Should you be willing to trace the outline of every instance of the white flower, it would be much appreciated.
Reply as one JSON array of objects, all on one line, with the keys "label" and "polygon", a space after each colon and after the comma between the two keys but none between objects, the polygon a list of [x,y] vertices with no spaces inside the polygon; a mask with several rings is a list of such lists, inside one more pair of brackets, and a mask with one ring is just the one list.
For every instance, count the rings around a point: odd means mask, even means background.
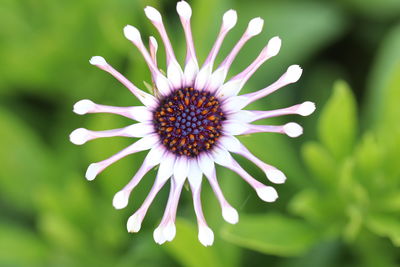
[{"label": "white flower", "polygon": [[144,106],[120,107],[100,105],[88,100],[82,100],[76,103],[73,110],[76,114],[97,113],[112,113],[127,117],[138,122],[124,128],[102,131],[92,131],[80,128],[71,133],[70,140],[75,144],[80,145],[90,140],[103,137],[123,136],[141,139],[109,158],[90,165],[86,173],[86,179],[92,180],[109,165],[126,156],[141,151],[150,150],[140,168],[128,184],[115,195],[113,204],[116,209],[127,207],[130,194],[147,172],[159,164],[158,172],[153,187],[142,205],[127,221],[128,232],[138,232],[148,209],[157,194],[168,180],[171,184],[169,198],[165,212],[160,224],[154,232],[154,239],[159,244],[173,240],[176,232],[175,225],[176,212],[183,185],[187,180],[193,195],[194,208],[198,222],[200,242],[206,246],[212,245],[214,237],[212,230],[208,227],[203,214],[200,196],[203,176],[208,180],[220,204],[223,218],[229,223],[235,224],[239,220],[237,211],[226,201],[216,177],[215,163],[231,169],[246,181],[257,193],[261,199],[267,202],[274,202],[279,197],[275,189],[260,182],[247,173],[234,159],[230,153],[236,153],[250,160],[264,171],[268,180],[273,183],[284,183],[286,178],[281,171],[270,165],[263,162],[246,149],[235,136],[259,132],[274,132],[296,137],[302,134],[302,127],[293,122],[278,126],[266,125],[255,125],[250,123],[261,119],[291,114],[310,115],[315,109],[315,105],[309,101],[288,108],[266,111],[242,110],[249,104],[272,93],[284,86],[295,82],[301,77],[302,69],[297,65],[290,66],[284,74],[274,83],[256,92],[239,95],[242,88],[261,64],[278,53],[281,45],[280,37],[273,37],[259,55],[245,70],[226,81],[226,77],[231,65],[243,45],[251,38],[261,32],[264,21],[260,18],[252,19],[239,41],[219,66],[214,69],[214,62],[225,36],[236,25],[237,15],[233,9],[224,14],[221,28],[216,41],[203,65],[199,68],[192,36],[190,22],[192,11],[188,3],[181,1],[176,5],[184,31],[187,47],[185,66],[182,70],[175,56],[160,13],[152,7],[145,7],[146,15],[158,31],[165,46],[167,67],[166,77],[157,66],[156,54],[158,46],[155,38],[150,36],[150,53],[142,42],[140,32],[134,27],[129,25],[124,28],[124,34],[138,49],[143,56],[151,72],[155,89],[154,96],[142,91],[99,56],[93,57],[90,63],[109,73],[122,83],[142,102]]}]

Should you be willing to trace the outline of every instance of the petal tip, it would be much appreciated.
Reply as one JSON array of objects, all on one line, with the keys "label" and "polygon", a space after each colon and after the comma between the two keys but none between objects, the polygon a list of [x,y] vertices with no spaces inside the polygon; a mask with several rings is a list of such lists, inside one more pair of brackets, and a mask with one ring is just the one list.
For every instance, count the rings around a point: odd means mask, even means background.
[{"label": "petal tip", "polygon": [[162,229],[159,225],[159,227],[155,229],[153,233],[153,237],[156,243],[160,245],[164,243],[165,243],[166,240],[163,234],[163,227]]},{"label": "petal tip", "polygon": [[123,30],[125,37],[129,40],[133,42],[136,42],[140,40],[141,38],[141,36],[139,30],[133,26],[129,25],[126,25]]},{"label": "petal tip", "polygon": [[250,36],[254,36],[259,34],[260,33],[261,33],[264,23],[264,20],[259,17],[258,17],[251,20],[250,21],[248,25],[247,32]]},{"label": "petal tip", "polygon": [[276,191],[273,187],[268,186],[264,186],[256,189],[257,193],[260,198],[261,199],[266,202],[274,202],[278,197],[278,195]]},{"label": "petal tip", "polygon": [[100,56],[93,56],[89,61],[89,62],[91,65],[102,66],[107,66],[108,64],[104,58]]},{"label": "petal tip", "polygon": [[203,245],[207,247],[212,245],[214,240],[214,234],[212,230],[209,227],[205,226],[201,226],[200,228],[199,226],[199,231],[198,236],[199,240]]},{"label": "petal tip", "polygon": [[266,53],[268,57],[272,57],[277,55],[279,53],[281,46],[282,41],[281,40],[278,36],[274,36],[276,37],[271,38],[268,43],[266,49]]},{"label": "petal tip", "polygon": [[174,238],[176,234],[176,229],[175,225],[172,221],[169,223],[163,228],[162,233],[166,240],[167,241],[172,241]]},{"label": "petal tip", "polygon": [[288,68],[286,73],[285,78],[288,83],[293,83],[297,82],[300,78],[302,74],[302,68],[298,65],[293,65]]},{"label": "petal tip", "polygon": [[310,101],[305,101],[307,102],[302,103],[297,110],[297,113],[302,116],[308,116],[312,114],[315,110],[316,108],[315,103],[314,103]]},{"label": "petal tip", "polygon": [[95,105],[91,100],[85,99],[83,100],[81,100],[76,103],[75,104],[73,107],[73,112],[79,115],[83,115],[88,113],[91,109],[92,110]]},{"label": "petal tip", "polygon": [[192,14],[192,10],[189,4],[185,1],[179,1],[177,4],[176,8],[179,15],[180,16],[183,18],[187,19],[186,20],[190,19],[190,18]]},{"label": "petal tip", "polygon": [[156,52],[158,48],[158,44],[156,38],[152,36],[150,36],[149,39],[150,44],[154,49]]},{"label": "petal tip", "polygon": [[236,25],[237,19],[237,13],[236,11],[231,9],[226,12],[225,13],[223,16],[223,24],[227,29],[231,29],[232,28]]},{"label": "petal tip", "polygon": [[136,233],[140,231],[141,227],[141,219],[138,215],[137,213],[136,213],[129,217],[129,218],[127,222],[127,228],[128,232],[132,233]]},{"label": "petal tip", "polygon": [[235,224],[238,223],[239,219],[238,212],[232,207],[227,207],[223,208],[222,214],[225,221],[231,224]]},{"label": "petal tip", "polygon": [[149,6],[148,6],[144,9],[146,17],[150,20],[154,22],[161,22],[162,20],[162,19],[161,15],[159,11],[153,7]]},{"label": "petal tip", "polygon": [[272,182],[278,184],[282,184],[286,181],[286,177],[284,173],[282,171],[275,169],[271,169],[273,170],[267,170],[266,173],[268,179]]},{"label": "petal tip", "polygon": [[116,193],[113,199],[113,205],[115,209],[121,209],[125,208],[128,204],[129,198],[129,194],[127,194],[127,192],[122,190]]},{"label": "petal tip", "polygon": [[285,124],[283,127],[284,132],[290,137],[294,138],[299,136],[302,135],[303,131],[303,129],[299,124],[292,122]]},{"label": "petal tip", "polygon": [[101,167],[100,165],[96,163],[91,163],[93,164],[90,164],[87,170],[85,175],[86,179],[90,181],[94,180],[100,171]]},{"label": "petal tip", "polygon": [[84,128],[79,128],[75,130],[70,134],[69,138],[72,143],[76,145],[81,145],[87,142],[88,138],[88,130]]}]

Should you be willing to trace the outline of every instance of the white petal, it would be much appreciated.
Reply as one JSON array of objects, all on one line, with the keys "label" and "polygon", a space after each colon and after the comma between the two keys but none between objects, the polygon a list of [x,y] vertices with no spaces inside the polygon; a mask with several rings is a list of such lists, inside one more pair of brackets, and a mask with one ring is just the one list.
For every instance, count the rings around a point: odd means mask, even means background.
[{"label": "white petal", "polygon": [[248,130],[249,130],[248,124],[242,123],[238,121],[226,121],[223,126],[223,131],[231,135],[240,135],[244,133]]},{"label": "white petal", "polygon": [[146,157],[146,161],[150,163],[152,165],[156,165],[160,163],[162,159],[163,160],[167,160],[168,156],[165,155],[165,149],[163,145],[161,144],[156,146],[155,146],[151,149]]},{"label": "white petal", "polygon": [[227,223],[236,224],[239,220],[239,216],[237,210],[230,206],[224,206],[222,212],[223,217],[225,221],[229,222]]},{"label": "white petal", "polygon": [[315,111],[316,108],[314,103],[309,101],[305,101],[307,102],[302,103],[299,107],[297,111],[298,114],[302,116],[307,116],[311,114]]},{"label": "white petal", "polygon": [[78,128],[71,133],[69,137],[71,142],[76,145],[81,145],[87,142],[90,137],[89,132],[87,129],[82,128]]},{"label": "white petal", "polygon": [[153,113],[147,107],[143,106],[135,106],[134,107],[130,107],[126,108],[129,109],[129,113],[126,116],[137,121],[142,122],[149,121],[153,120]]},{"label": "white petal", "polygon": [[149,39],[149,41],[155,52],[156,51],[158,50],[158,44],[156,39],[154,38],[156,37],[150,36]]},{"label": "white petal", "polygon": [[300,78],[302,74],[302,70],[300,66],[298,65],[291,65],[287,70],[285,77],[285,81],[286,81],[289,83],[293,83],[297,82]]},{"label": "white petal", "polygon": [[166,77],[161,74],[159,74],[154,78],[157,90],[161,92],[164,95],[168,94],[171,90],[171,86],[169,81]]},{"label": "white petal", "polygon": [[127,228],[128,232],[134,233],[139,232],[141,228],[142,218],[140,215],[136,213],[129,217],[129,218],[127,222]]},{"label": "white petal", "polygon": [[256,189],[256,191],[258,195],[263,201],[270,202],[274,202],[278,197],[278,195],[276,191],[273,187],[267,186],[263,186],[265,187],[260,187]]},{"label": "white petal", "polygon": [[225,148],[217,147],[213,152],[214,160],[216,163],[232,170],[241,176],[248,184],[254,188],[261,199],[268,202],[274,202],[278,196],[276,191],[273,187],[266,186],[255,179],[242,168],[233,158],[230,154]]},{"label": "white petal", "polygon": [[82,100],[81,100],[76,103],[73,108],[73,112],[80,115],[83,115],[87,113],[94,108],[95,104],[95,103],[90,100],[86,99]]},{"label": "white petal", "polygon": [[129,197],[129,193],[124,190],[120,190],[122,191],[117,192],[114,197],[113,200],[113,205],[115,209],[121,209],[125,208],[128,204]]},{"label": "white petal", "polygon": [[[158,103],[155,97],[143,91],[138,88],[130,81],[124,76],[110,65],[103,59],[95,57],[90,61],[94,64],[99,68],[109,73],[126,87],[145,105],[149,107],[153,107]],[[145,49],[139,35],[139,40],[135,44],[141,51]],[[129,27],[134,28],[131,26],[126,26],[125,30],[129,28]],[[150,58],[146,53],[145,58]]]},{"label": "white petal", "polygon": [[153,237],[156,243],[161,245],[161,244],[165,243],[166,239],[163,234],[163,229],[160,225],[160,227],[156,228],[153,233]]},{"label": "white petal", "polygon": [[212,245],[214,240],[214,236],[213,232],[209,227],[205,226],[200,226],[199,229],[198,237],[200,242],[205,246],[210,246]]},{"label": "white petal", "polygon": [[231,29],[232,28],[236,25],[237,19],[237,14],[235,10],[228,10],[223,16],[223,24],[227,29]]},{"label": "white petal", "polygon": [[167,75],[168,79],[175,88],[178,88],[182,86],[183,80],[183,72],[180,66],[177,61],[173,60],[171,60],[167,68]]},{"label": "white petal", "polygon": [[227,150],[235,152],[240,151],[242,145],[241,145],[240,141],[236,138],[232,136],[226,135],[222,137],[221,136],[220,141],[223,147],[225,147]]},{"label": "white petal", "polygon": [[197,61],[195,60],[189,60],[185,66],[184,73],[186,84],[185,86],[193,86],[193,83],[199,71],[199,67]]},{"label": "white petal", "polygon": [[123,30],[126,38],[134,43],[141,42],[141,36],[139,31],[135,27],[130,25],[126,25]]},{"label": "white petal", "polygon": [[228,166],[232,165],[232,157],[228,151],[224,149],[216,148],[213,152],[213,158],[216,163],[223,166]]},{"label": "white petal", "polygon": [[220,144],[229,151],[236,153],[243,156],[255,164],[264,171],[267,177],[271,182],[279,184],[284,183],[287,177],[279,170],[272,166],[265,163],[253,155],[245,146],[241,144],[239,140],[235,137],[226,135],[220,138]]},{"label": "white petal", "polygon": [[158,175],[161,181],[166,180],[172,176],[173,174],[175,162],[175,156],[171,155],[173,154],[168,155],[168,151],[164,156],[163,159],[160,164],[159,169]]},{"label": "white petal", "polygon": [[196,189],[200,187],[201,186],[202,178],[202,173],[200,169],[196,160],[190,160],[189,163],[189,168],[188,179],[191,186]]},{"label": "white petal", "polygon": [[283,127],[284,132],[290,137],[294,138],[299,136],[303,133],[303,129],[302,128],[299,124],[292,122],[285,124]]},{"label": "white petal", "polygon": [[242,123],[248,123],[254,121],[254,119],[255,115],[250,111],[246,110],[241,110],[232,114],[228,114],[227,117],[228,120],[244,122]]},{"label": "white petal", "polygon": [[278,184],[282,184],[286,181],[286,177],[284,173],[282,171],[275,169],[270,169],[266,171],[267,178],[272,182]]},{"label": "white petal", "polygon": [[[247,105],[274,92],[289,84],[296,82],[300,77],[302,73],[302,69],[297,65],[291,65],[287,70],[279,79],[270,85],[260,90],[240,96],[244,99],[244,105],[241,105],[240,108],[241,109]],[[231,108],[231,106],[228,107]],[[232,109],[234,109],[233,106]]]},{"label": "white petal", "polygon": [[152,148],[159,140],[158,134],[151,134],[153,135],[148,135],[138,140],[135,144],[136,144],[135,146],[137,150],[146,150]]},{"label": "white petal", "polygon": [[174,168],[174,178],[177,182],[178,184],[183,183],[183,181],[187,178],[189,169],[188,168],[188,161],[186,157],[184,156],[180,156],[182,157],[178,157],[175,163]]},{"label": "white petal", "polygon": [[87,180],[91,181],[95,179],[95,178],[101,170],[101,165],[96,163],[91,163],[93,164],[90,164],[86,172],[85,176]]},{"label": "white petal", "polygon": [[176,229],[175,225],[173,221],[169,221],[169,222],[165,227],[164,225],[163,232],[163,236],[165,237],[166,241],[172,241],[174,238],[176,234]]},{"label": "white petal", "polygon": [[213,160],[210,156],[205,153],[202,153],[198,158],[198,160],[199,166],[202,172],[207,176],[211,176],[214,170],[214,165]]},{"label": "white petal", "polygon": [[154,146],[147,155],[143,163],[139,169],[128,183],[122,190],[125,191],[127,196],[126,199],[128,201],[129,196],[132,191],[140,182],[147,173],[154,167],[159,164],[161,156],[163,155],[163,148],[161,148],[161,144]]},{"label": "white petal", "polygon": [[231,96],[232,95],[236,95],[236,92],[239,92],[240,90],[243,86],[243,79],[232,79],[228,81],[219,88],[219,92],[221,93],[217,94],[221,97]]},{"label": "white petal", "polygon": [[133,124],[125,128],[125,133],[133,137],[143,137],[154,132],[154,126],[151,124],[153,123],[135,123],[137,124]]},{"label": "white petal", "polygon": [[227,72],[227,68],[221,67],[218,68],[218,69],[213,72],[210,79],[210,83],[208,86],[209,90],[215,91],[217,89],[221,87],[225,80]]},{"label": "white petal", "polygon": [[221,207],[224,220],[230,223],[234,224],[238,222],[238,216],[237,212],[226,200],[219,185],[218,181],[216,177],[215,169],[213,159],[206,154],[204,154],[198,158],[199,165],[201,169],[205,174],[217,198]]},{"label": "white petal", "polygon": [[154,8],[150,6],[147,6],[144,10],[146,15],[149,20],[156,22],[161,22],[162,20],[162,18],[160,12]]},{"label": "white petal", "polygon": [[211,74],[211,72],[212,64],[207,64],[201,68],[196,77],[195,84],[195,89],[199,90],[203,90],[205,87],[210,78]]},{"label": "white petal", "polygon": [[271,41],[269,41],[265,51],[267,53],[267,57],[271,57],[275,56],[279,53],[281,46],[281,39],[277,36],[274,37],[269,40]]},{"label": "white petal", "polygon": [[104,58],[100,56],[93,56],[89,61],[90,64],[98,66],[107,66],[108,64]]},{"label": "white petal", "polygon": [[250,98],[242,96],[233,96],[224,101],[223,103],[223,107],[227,112],[228,113],[232,113],[240,110],[247,105],[248,105]]},{"label": "white petal", "polygon": [[192,10],[190,6],[187,2],[183,1],[181,1],[177,3],[177,7],[176,8],[179,15],[187,20],[189,20],[190,19],[192,14]]},{"label": "white petal", "polygon": [[259,18],[255,18],[250,21],[247,29],[247,33],[252,36],[258,35],[262,30],[264,22],[264,20],[258,17]]},{"label": "white petal", "polygon": [[159,140],[158,134],[152,134],[154,135],[149,135],[137,141],[119,152],[108,158],[100,162],[94,163],[89,166],[86,173],[86,178],[89,180],[93,180],[99,173],[112,164],[126,156],[140,151],[147,150],[155,146]]}]

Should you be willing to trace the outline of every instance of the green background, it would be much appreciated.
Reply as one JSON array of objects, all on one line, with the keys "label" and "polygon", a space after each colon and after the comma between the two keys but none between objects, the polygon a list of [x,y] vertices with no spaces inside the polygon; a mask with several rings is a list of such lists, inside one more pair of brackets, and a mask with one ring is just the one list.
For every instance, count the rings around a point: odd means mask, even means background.
[{"label": "green background", "polygon": [[[137,50],[123,37],[122,28],[128,23],[140,28],[145,39],[150,35],[158,36],[144,15],[143,7],[151,5],[161,10],[178,58],[183,62],[185,51],[183,34],[173,1],[96,0],[1,0],[0,7],[0,266],[280,266],[400,266],[400,23],[400,0],[285,1],[239,0],[192,0],[194,39],[200,63],[204,60],[215,39],[223,12],[231,8],[238,11],[238,22],[224,43],[217,61],[223,59],[243,32],[251,18],[259,16],[265,20],[264,31],[247,44],[233,64],[230,75],[238,73],[249,64],[272,36],[278,35],[284,40],[280,54],[263,65],[246,85],[244,91],[249,92],[261,89],[278,78],[290,64],[300,64],[304,70],[301,80],[254,104],[249,108],[266,109],[285,107],[308,100],[316,103],[317,111],[308,118],[293,116],[262,122],[274,124],[296,121],[304,126],[305,134],[296,139],[274,134],[257,134],[240,138],[255,155],[283,170],[289,179],[285,184],[275,186],[280,196],[276,203],[265,203],[235,174],[222,168],[217,169],[219,179],[226,197],[239,212],[240,222],[233,226],[223,222],[217,202],[208,184],[204,182],[202,199],[206,217],[215,234],[215,242],[211,248],[202,247],[198,240],[190,191],[183,191],[177,218],[177,235],[174,241],[160,246],[154,243],[152,233],[161,218],[166,202],[168,187],[164,188],[150,209],[139,234],[127,234],[125,221],[138,208],[152,185],[156,171],[151,171],[133,192],[129,206],[120,212],[111,205],[113,195],[125,185],[141,164],[145,153],[132,155],[111,166],[93,182],[85,181],[84,174],[88,165],[112,155],[132,142],[126,138],[100,139],[78,147],[69,143],[68,136],[73,129],[81,127],[97,130],[121,127],[131,123],[128,119],[105,114],[80,116],[72,113],[72,106],[78,100],[88,98],[98,103],[119,106],[137,105],[138,101],[112,77],[87,63],[91,56],[100,55],[140,87],[145,88],[143,81],[150,81],[149,71]],[[237,157],[242,166],[260,181],[267,183],[264,174],[250,162]],[[163,48],[160,44],[159,59],[161,67],[165,69]]]}]

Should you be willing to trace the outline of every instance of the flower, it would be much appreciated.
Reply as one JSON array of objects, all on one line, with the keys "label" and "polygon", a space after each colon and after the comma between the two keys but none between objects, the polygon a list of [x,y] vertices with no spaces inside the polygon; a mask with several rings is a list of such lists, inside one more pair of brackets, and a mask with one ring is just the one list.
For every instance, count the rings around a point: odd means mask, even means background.
[{"label": "flower", "polygon": [[273,37],[257,57],[246,69],[225,82],[228,71],[237,54],[247,41],[261,32],[264,21],[260,18],[252,19],[239,41],[218,67],[213,70],[215,60],[225,36],[236,25],[237,15],[234,10],[227,11],[223,16],[222,25],[216,41],[203,65],[199,68],[192,36],[190,22],[192,11],[188,3],[181,1],[176,6],[184,31],[187,47],[185,66],[182,70],[176,58],[160,14],[154,7],[145,7],[146,15],[158,31],[165,46],[167,67],[166,76],[157,67],[156,55],[158,46],[155,38],[150,36],[148,52],[142,40],[140,33],[135,27],[128,25],[124,28],[124,36],[135,45],[143,56],[150,70],[155,88],[154,95],[142,91],[99,56],[91,57],[90,63],[111,74],[131,91],[141,102],[144,106],[120,107],[100,105],[88,100],[81,100],[74,105],[74,112],[80,115],[90,113],[112,113],[127,117],[139,122],[123,128],[104,131],[92,131],[82,128],[77,129],[70,134],[71,143],[79,145],[96,138],[119,136],[141,138],[136,142],[109,158],[89,165],[85,178],[92,180],[107,167],[123,157],[141,151],[150,150],[140,168],[127,185],[114,196],[113,205],[117,210],[127,206],[130,193],[146,174],[154,167],[160,165],[153,187],[140,208],[128,219],[127,228],[129,232],[138,232],[148,209],[157,194],[168,180],[171,184],[169,197],[165,212],[160,224],[154,231],[154,239],[159,244],[173,240],[176,233],[175,220],[178,203],[183,185],[188,181],[193,197],[194,208],[198,224],[198,238],[205,247],[213,244],[214,236],[203,215],[200,194],[203,174],[208,180],[221,206],[223,218],[229,223],[238,223],[238,213],[226,200],[218,183],[214,163],[227,167],[235,172],[254,188],[260,198],[267,202],[274,202],[278,196],[275,189],[260,182],[247,173],[234,159],[230,153],[236,153],[250,160],[264,171],[269,181],[277,184],[284,183],[286,179],[285,175],[275,167],[263,162],[255,156],[234,136],[259,132],[274,132],[296,137],[302,134],[302,127],[293,122],[278,126],[266,125],[254,125],[250,123],[265,118],[291,114],[310,115],[315,109],[313,102],[306,102],[286,108],[268,111],[242,110],[249,104],[272,93],[284,86],[296,82],[302,74],[302,69],[297,65],[290,66],[287,70],[277,81],[265,88],[253,93],[238,95],[246,82],[265,61],[278,54],[281,44],[280,37]]}]

